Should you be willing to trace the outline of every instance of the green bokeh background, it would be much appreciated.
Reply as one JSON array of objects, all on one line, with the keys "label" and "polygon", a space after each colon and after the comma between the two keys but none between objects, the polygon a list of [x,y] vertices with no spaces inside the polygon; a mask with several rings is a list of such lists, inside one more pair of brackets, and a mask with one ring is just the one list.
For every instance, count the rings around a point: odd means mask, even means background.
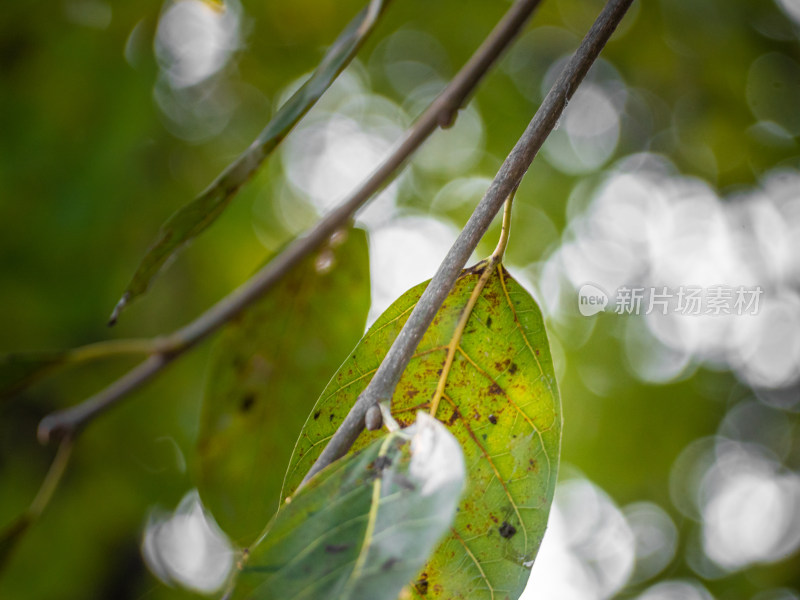
[{"label": "green bokeh background", "polygon": [[[281,161],[273,160],[241,193],[221,220],[178,257],[147,295],[131,307],[112,331],[104,321],[162,221],[201,190],[253,139],[267,121],[283,88],[314,67],[323,50],[361,7],[358,0],[243,0],[246,40],[220,76],[238,102],[224,131],[197,143],[173,135],[152,96],[159,69],[152,47],[162,2],[111,3],[67,1],[6,3],[0,20],[0,352],[65,348],[103,339],[157,335],[181,326],[246,279],[268,252],[290,236],[280,222],[253,217],[254,202],[269,206],[272,178],[281,177]],[[205,343],[86,430],[76,447],[72,463],[47,512],[25,538],[0,578],[0,598],[175,598],[185,594],[160,584],[145,568],[138,550],[146,512],[155,504],[172,509],[192,484],[192,458],[210,343]],[[646,90],[654,108],[650,129],[624,128],[614,158],[647,149],[665,154],[686,174],[699,176],[721,191],[752,185],[775,165],[800,165],[796,137],[775,145],[746,132],[756,122],[745,98],[749,66],[761,55],[774,51],[800,61],[796,24],[768,0],[637,1],[622,33],[603,52],[630,87]],[[643,384],[627,373],[614,319],[601,319],[588,343],[567,353],[567,370],[561,382],[565,419],[563,459],[607,491],[621,505],[646,498],[666,508],[677,522],[684,545],[691,527],[671,505],[668,487],[670,465],[689,442],[714,433],[728,406],[747,396],[748,390],[729,373],[704,370],[681,382],[660,386]],[[55,451],[35,442],[36,424],[47,412],[78,403],[132,365],[121,359],[63,372],[0,404],[0,528],[29,505]],[[372,78],[372,90],[402,104],[403,99],[369,58],[386,38],[401,27],[423,31],[441,43],[452,76],[507,8],[507,2],[395,0],[359,57]],[[484,123],[485,153],[469,174],[491,177],[537,107],[503,70],[494,70],[474,96]],[[541,158],[533,164],[517,200],[540,208],[560,231],[566,225],[566,201],[577,182],[597,183],[601,170],[579,177],[562,174]],[[720,599],[750,598],[759,589],[800,586],[800,562],[797,556],[704,584]],[[545,0],[531,26],[557,26],[579,39],[603,3],[593,0]],[[423,211],[450,175],[426,175],[400,190],[399,203]],[[528,64],[533,88],[565,49],[542,43]],[[613,393],[601,397],[586,388],[576,370],[587,365],[613,380]],[[72,15],[79,4],[105,5],[112,16],[104,28],[80,23]],[[520,234],[509,249],[509,263],[532,261]],[[680,554],[661,577],[694,576]],[[466,207],[438,215],[460,227],[470,213]],[[800,468],[800,446],[795,440],[788,467]],[[480,251],[489,252],[497,236],[490,235]],[[187,458],[189,469],[182,469],[177,451]],[[706,149],[713,151],[715,165],[708,164]],[[268,467],[283,470],[285,461]]]}]

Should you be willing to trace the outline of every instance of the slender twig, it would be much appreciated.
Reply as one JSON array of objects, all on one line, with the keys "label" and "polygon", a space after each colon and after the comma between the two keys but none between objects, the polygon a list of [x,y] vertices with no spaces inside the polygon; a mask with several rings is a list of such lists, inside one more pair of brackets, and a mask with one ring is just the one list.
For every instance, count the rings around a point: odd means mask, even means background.
[{"label": "slender twig", "polygon": [[30,506],[28,514],[34,518],[38,518],[43,512],[49,503],[65,471],[70,459],[72,450],[72,442],[71,438],[66,437],[61,440],[55,456],[36,496]]},{"label": "slender twig", "polygon": [[311,230],[291,243],[248,281],[195,320],[163,340],[159,350],[116,382],[79,405],[47,416],[40,422],[38,435],[42,442],[74,434],[93,418],[154,377],[175,358],[239,315],[243,310],[261,297],[294,267],[323,244],[329,237],[350,220],[354,213],[388,182],[405,162],[437,128],[449,126],[485,74],[520,31],[541,0],[518,0],[508,11],[482,44],[442,92],[428,107],[406,134],[405,138],[374,172],[345,201],[319,221]]},{"label": "slender twig", "polygon": [[513,202],[517,189],[518,188],[514,188],[511,193],[505,201],[500,235],[497,246],[492,254],[492,257],[497,264],[503,259],[508,243],[510,235],[511,214]]},{"label": "slender twig", "polygon": [[43,480],[37,493],[27,510],[20,515],[8,526],[0,532],[0,572],[2,572],[16,548],[30,527],[36,523],[48,505],[63,476],[70,459],[72,448],[72,442],[70,438],[64,438],[61,442],[49,469]]},{"label": "slender twig", "polygon": [[459,274],[505,200],[518,185],[538,151],[552,130],[578,86],[634,0],[610,0],[604,8],[580,45],[552,87],[524,132],[506,159],[483,197],[429,284],[367,387],[358,398],[345,419],[306,476],[305,481],[326,466],[346,453],[364,428],[364,419],[367,409],[378,402],[390,400],[401,376],[433,318],[452,288]]},{"label": "slender twig", "polygon": [[488,260],[482,261],[479,265],[482,269],[479,279],[474,286],[466,304],[461,313],[455,329],[448,345],[445,359],[433,397],[430,403],[430,415],[436,417],[439,405],[442,399],[450,372],[465,329],[474,308],[486,284],[494,272],[496,266],[502,261],[509,237],[511,209],[516,189],[514,189],[506,200],[500,237],[496,248]]},{"label": "slender twig", "polygon": [[115,356],[124,355],[149,354],[158,350],[158,339],[121,339],[119,340],[109,340],[90,344],[78,347],[71,350],[67,353],[69,363],[73,365],[77,364]]}]

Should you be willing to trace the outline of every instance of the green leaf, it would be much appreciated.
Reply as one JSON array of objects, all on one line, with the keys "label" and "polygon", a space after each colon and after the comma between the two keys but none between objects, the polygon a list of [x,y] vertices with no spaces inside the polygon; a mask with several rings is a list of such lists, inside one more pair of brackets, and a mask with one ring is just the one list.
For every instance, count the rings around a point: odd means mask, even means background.
[{"label": "green leaf", "polygon": [[36,381],[46,376],[53,370],[67,361],[69,352],[65,351],[44,351],[38,352],[14,353],[0,356],[0,398],[12,395],[31,385]]},{"label": "green leaf", "polygon": [[292,446],[308,412],[333,373],[356,343],[364,328],[369,307],[369,266],[366,236],[362,229],[334,235],[331,243],[316,256],[310,257],[285,278],[265,297],[246,311],[238,321],[228,326],[214,348],[202,411],[198,448],[199,478],[198,485],[203,502],[227,534],[240,544],[249,544],[260,534],[278,506],[282,477],[282,468],[289,460]]},{"label": "green leaf", "polygon": [[115,323],[120,313],[132,300],[146,292],[152,280],[164,265],[181,247],[208,227],[220,216],[240,188],[256,171],[265,159],[330,86],[355,55],[385,9],[389,0],[372,0],[348,25],[330,48],[315,71],[309,78],[278,111],[258,137],[211,185],[196,198],[173,214],[162,226],[155,240],[142,260],[111,316],[110,323]]},{"label": "green leaf", "polygon": [[401,590],[418,571],[452,522],[465,481],[464,461],[458,442],[438,421],[421,412],[417,423],[410,428],[379,437],[360,453],[343,458],[318,474],[280,510],[261,542],[252,549],[238,578],[232,599],[343,600],[349,599],[396,600]]},{"label": "green leaf", "polygon": [[[464,449],[469,482],[452,531],[430,559],[412,586],[413,597],[481,600],[518,597],[523,590],[546,527],[557,474],[560,447],[561,415],[560,402],[542,315],[534,300],[501,266],[487,268],[487,261],[463,271],[421,342],[392,397],[392,414],[402,425],[418,410],[429,410],[438,396],[437,418],[447,424]],[[428,283],[423,283],[406,292],[377,320],[324,391],[297,442],[284,485],[284,494],[295,489],[361,391],[365,388]],[[354,451],[372,442],[377,434],[365,431],[356,442]]]}]

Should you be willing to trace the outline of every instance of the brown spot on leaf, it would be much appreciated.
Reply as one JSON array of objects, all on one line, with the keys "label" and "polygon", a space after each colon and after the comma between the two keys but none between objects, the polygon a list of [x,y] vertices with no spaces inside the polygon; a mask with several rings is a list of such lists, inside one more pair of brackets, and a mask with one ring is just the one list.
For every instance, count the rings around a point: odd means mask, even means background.
[{"label": "brown spot on leaf", "polygon": [[499,395],[503,394],[503,390],[502,389],[497,383],[493,383],[490,387],[489,389],[489,393],[493,395]]},{"label": "brown spot on leaf", "polygon": [[490,414],[488,417],[488,420],[494,425],[498,424],[497,423],[497,419],[495,415],[494,414]]},{"label": "brown spot on leaf", "polygon": [[447,421],[448,426],[452,426],[457,419],[461,416],[458,410],[454,408],[452,414],[448,420],[448,423]]},{"label": "brown spot on leaf", "polygon": [[428,590],[428,582],[427,577],[428,577],[427,573],[423,572],[418,580],[414,582],[414,586],[417,592],[422,595],[426,594]]},{"label": "brown spot on leaf", "polygon": [[410,399],[413,399],[419,392],[420,391],[414,388],[411,388],[405,392],[405,396]]},{"label": "brown spot on leaf", "polygon": [[517,372],[518,368],[518,366],[514,363],[512,363],[509,368],[509,373],[513,375],[514,374]]},{"label": "brown spot on leaf", "polygon": [[508,521],[503,521],[499,529],[500,535],[504,538],[509,539],[515,535],[517,531],[515,527],[507,522]]},{"label": "brown spot on leaf", "polygon": [[486,320],[486,324],[487,328],[491,328],[492,323],[492,319],[489,315]]},{"label": "brown spot on leaf", "polygon": [[315,411],[313,415],[314,420],[317,420],[319,417],[321,413],[321,411],[319,410],[317,411]]}]

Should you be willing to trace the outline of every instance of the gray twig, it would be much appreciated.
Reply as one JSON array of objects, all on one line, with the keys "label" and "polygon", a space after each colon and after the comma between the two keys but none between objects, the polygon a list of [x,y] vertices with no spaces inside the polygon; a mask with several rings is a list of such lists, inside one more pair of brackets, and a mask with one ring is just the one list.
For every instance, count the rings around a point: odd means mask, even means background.
[{"label": "gray twig", "polygon": [[401,376],[433,318],[452,288],[459,274],[505,200],[518,185],[540,148],[554,127],[576,89],[622,19],[633,0],[610,0],[606,5],[549,92],[520,138],[506,159],[483,197],[429,284],[367,387],[358,398],[343,422],[307,474],[304,482],[347,452],[363,429],[366,411],[372,406],[382,401],[390,400]]},{"label": "gray twig", "polygon": [[429,106],[409,130],[400,144],[352,195],[324,217],[309,231],[291,243],[248,281],[209,309],[195,320],[163,340],[158,349],[147,359],[111,385],[77,406],[46,416],[39,425],[38,436],[43,443],[68,435],[72,436],[94,417],[117,403],[125,396],[153,378],[178,356],[233,319],[272,288],[282,277],[318,248],[334,233],[348,222],[356,211],[387,183],[405,162],[439,126],[448,126],[489,69],[520,31],[541,0],[518,0],[508,11],[482,44],[442,92]]}]

